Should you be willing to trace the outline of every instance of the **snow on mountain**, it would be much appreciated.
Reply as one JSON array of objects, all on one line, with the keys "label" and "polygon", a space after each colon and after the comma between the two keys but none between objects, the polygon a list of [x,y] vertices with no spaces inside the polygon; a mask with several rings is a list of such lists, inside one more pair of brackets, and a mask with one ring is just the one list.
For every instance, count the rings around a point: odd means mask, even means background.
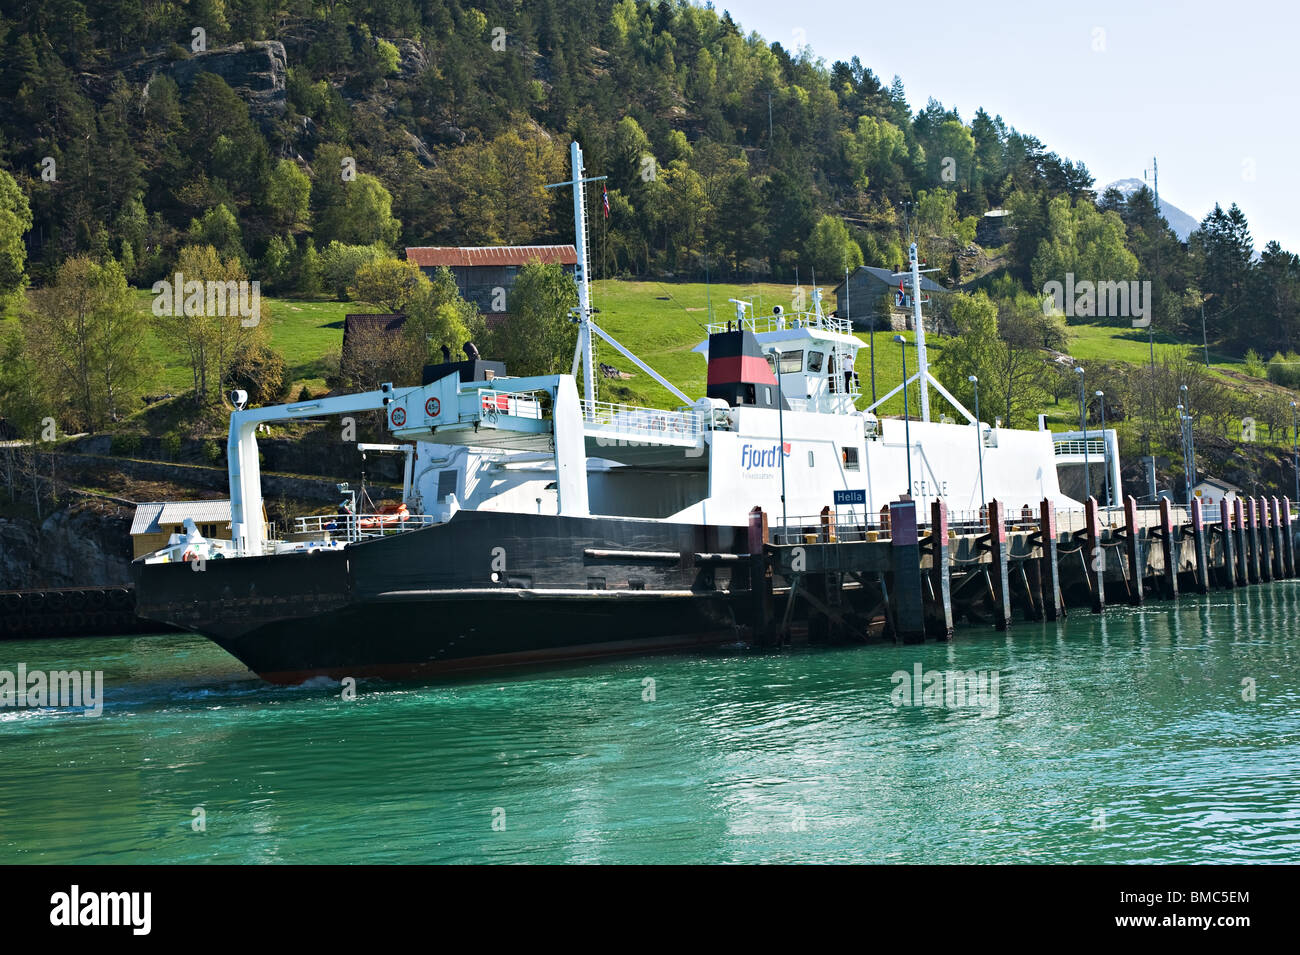
[{"label": "snow on mountain", "polygon": [[[1190,233],[1200,226],[1199,220],[1174,206],[1163,198],[1159,201],[1161,212],[1171,228],[1181,241],[1186,241]],[[1106,187],[1099,191],[1099,195],[1109,188],[1117,188],[1126,198],[1141,189],[1145,184],[1142,179],[1130,178],[1112,182]]]}]

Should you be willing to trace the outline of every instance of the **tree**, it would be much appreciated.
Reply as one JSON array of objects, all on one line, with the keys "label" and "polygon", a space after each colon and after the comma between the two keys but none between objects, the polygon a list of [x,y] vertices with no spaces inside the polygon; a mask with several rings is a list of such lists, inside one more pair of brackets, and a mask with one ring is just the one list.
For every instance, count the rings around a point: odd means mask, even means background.
[{"label": "tree", "polygon": [[292,229],[304,226],[307,222],[311,191],[311,180],[293,161],[281,159],[271,171],[267,189],[267,204],[271,209],[273,223],[284,229]]},{"label": "tree", "polygon": [[1007,349],[998,332],[998,306],[982,290],[973,295],[953,293],[950,308],[950,316],[956,329],[956,338],[947,344],[934,364],[939,376],[957,399],[973,411],[974,403],[974,385],[967,380],[970,375],[978,377],[982,409],[1000,409],[1007,407],[1008,397],[1006,390],[1008,360]]},{"label": "tree", "polygon": [[804,247],[804,260],[816,270],[820,270],[824,276],[839,278],[843,276],[846,270],[853,270],[864,264],[862,250],[850,237],[847,228],[842,220],[835,216],[824,215],[817,222]]},{"label": "tree", "polygon": [[241,232],[238,220],[229,207],[223,203],[208,210],[201,219],[191,220],[187,238],[191,245],[208,245],[214,247],[220,255],[241,260],[246,259],[246,253],[242,245]]},{"label": "tree", "polygon": [[[347,244],[364,245],[379,243],[389,247],[396,242],[400,233],[401,223],[392,216],[392,196],[375,175],[361,173],[354,180],[343,182],[338,201],[322,208],[318,220],[318,233],[324,237]],[[338,175],[337,170],[330,170],[325,175]]]},{"label": "tree", "polygon": [[[246,366],[260,353],[269,350],[269,319],[265,302],[259,301],[260,313],[247,319],[231,308],[224,309],[226,314],[219,314],[214,302],[202,291],[208,283],[236,283],[248,281],[243,264],[233,256],[223,260],[213,246],[185,246],[178,256],[176,268],[183,275],[187,289],[173,290],[173,310],[154,306],[158,331],[183,350],[191,370],[195,402],[201,406],[210,402],[215,392],[218,396],[236,368]],[[194,290],[203,298],[192,297],[188,289]],[[155,283],[155,294],[161,292],[161,283]],[[266,391],[276,390],[269,382]]]},{"label": "tree", "polygon": [[403,312],[416,296],[425,292],[432,286],[420,267],[409,261],[392,258],[381,258],[365,262],[358,267],[347,293],[351,300],[371,303],[388,312]]},{"label": "tree", "polygon": [[0,298],[24,287],[26,282],[25,268],[26,250],[23,240],[23,235],[33,227],[33,217],[26,197],[13,178],[7,171],[0,169]]},{"label": "tree", "polygon": [[121,266],[111,258],[102,265],[86,255],[65,260],[51,286],[32,292],[31,306],[21,318],[27,351],[43,377],[60,383],[60,392],[66,396],[66,410],[72,420],[67,424],[97,431],[109,420],[117,420],[139,393],[152,364],[147,355],[133,299]]},{"label": "tree", "polygon": [[519,376],[556,374],[569,368],[575,344],[576,325],[569,321],[569,310],[577,305],[576,289],[572,278],[557,264],[544,265],[534,261],[520,269],[513,292],[510,318],[503,331],[492,336],[492,352],[504,360],[510,373]]},{"label": "tree", "polygon": [[348,245],[336,240],[331,242],[319,255],[319,276],[325,287],[334,292],[339,300],[345,300],[348,288],[354,284],[357,272],[366,263],[391,258],[391,253],[384,247],[377,245]]}]

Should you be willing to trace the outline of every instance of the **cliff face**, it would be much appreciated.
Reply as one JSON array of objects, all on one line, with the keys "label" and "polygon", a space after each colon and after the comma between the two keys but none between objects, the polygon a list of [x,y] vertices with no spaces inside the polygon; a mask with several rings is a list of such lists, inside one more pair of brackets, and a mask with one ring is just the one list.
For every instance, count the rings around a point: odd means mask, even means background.
[{"label": "cliff face", "polygon": [[265,124],[283,114],[286,108],[287,55],[284,46],[280,41],[251,41],[192,54],[188,59],[170,60],[160,53],[125,67],[124,74],[143,86],[155,75],[168,75],[175,81],[184,95],[201,72],[210,72],[218,75],[244,98],[253,117]]},{"label": "cliff face", "polygon": [[129,532],[131,515],[126,508],[96,503],[78,503],[55,512],[40,522],[21,518],[0,518],[0,590],[48,586],[124,585],[131,583],[129,566],[132,556]]}]

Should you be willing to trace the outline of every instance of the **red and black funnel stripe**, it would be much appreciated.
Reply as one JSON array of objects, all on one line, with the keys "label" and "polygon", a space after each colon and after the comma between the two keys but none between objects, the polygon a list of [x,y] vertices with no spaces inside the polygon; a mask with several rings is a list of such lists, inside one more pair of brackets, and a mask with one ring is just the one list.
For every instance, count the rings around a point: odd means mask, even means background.
[{"label": "red and black funnel stripe", "polygon": [[754,384],[776,385],[776,379],[753,334],[747,330],[714,333],[709,337],[708,386],[743,383]]}]

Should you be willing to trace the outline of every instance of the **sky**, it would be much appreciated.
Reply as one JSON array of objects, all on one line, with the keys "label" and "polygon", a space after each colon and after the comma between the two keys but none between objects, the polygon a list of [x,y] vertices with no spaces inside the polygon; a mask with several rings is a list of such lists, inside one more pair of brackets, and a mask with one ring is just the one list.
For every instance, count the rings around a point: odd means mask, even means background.
[{"label": "sky", "polygon": [[728,10],[741,28],[792,49],[806,43],[826,64],[855,55],[886,84],[900,75],[913,113],[934,97],[969,122],[979,107],[1043,141],[1050,151],[1086,164],[1099,190],[1116,179],[1140,178],[1158,160],[1160,197],[1200,220],[1217,203],[1237,203],[1247,216],[1257,251],[1272,239],[1300,254],[1300,194],[1295,178],[1300,149],[1300,118],[1295,95],[1300,74],[1300,8],[1273,0],[1243,5],[1203,0],[1053,3],[931,0],[924,4],[869,4],[845,0],[713,0],[716,10]]}]

